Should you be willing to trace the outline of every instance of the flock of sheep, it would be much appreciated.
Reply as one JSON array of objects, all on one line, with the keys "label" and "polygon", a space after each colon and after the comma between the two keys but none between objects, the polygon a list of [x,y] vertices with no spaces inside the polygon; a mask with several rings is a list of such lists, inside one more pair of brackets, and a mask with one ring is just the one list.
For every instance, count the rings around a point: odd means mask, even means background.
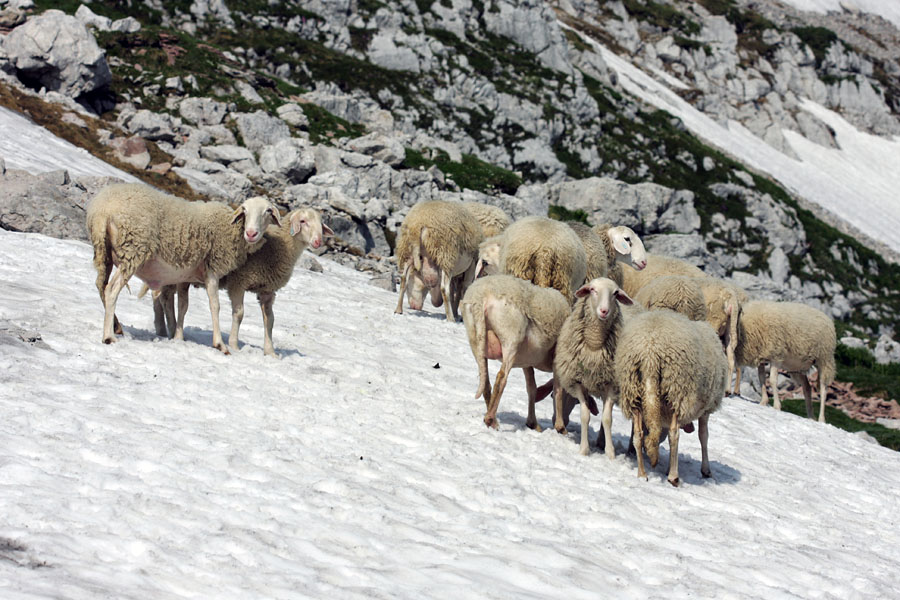
[{"label": "flock of sheep", "polygon": [[[765,368],[768,364],[776,409],[780,409],[777,387],[778,368],[786,370],[803,388],[808,416],[812,417],[811,386],[806,374],[813,365],[818,371],[819,421],[824,423],[824,399],[835,372],[834,354],[836,339],[833,321],[819,310],[797,303],[750,300],[746,292],[732,283],[708,276],[697,267],[676,258],[647,254],[639,237],[629,227],[562,222],[542,217],[529,217],[513,222],[497,208],[475,203],[432,201],[416,204],[404,220],[397,239],[397,258],[402,278],[397,312],[402,314],[404,293],[411,308],[420,309],[427,294],[435,306],[444,305],[448,321],[462,316],[479,373],[476,395],[486,402],[485,424],[497,428],[497,408],[512,368],[523,368],[528,398],[527,426],[539,430],[534,404],[553,391],[555,430],[564,434],[571,409],[581,405],[581,454],[589,454],[589,415],[600,413],[594,397],[603,399],[602,427],[596,443],[611,459],[615,454],[611,436],[612,408],[618,402],[623,414],[632,421],[639,476],[646,478],[643,452],[656,467],[659,445],[668,435],[670,447],[669,483],[678,486],[678,430],[692,431],[696,419],[702,454],[701,475],[711,476],[707,448],[709,415],[718,408],[736,370],[735,394],[740,387],[740,366],[758,367],[764,405],[767,401]],[[554,374],[551,380],[538,388],[534,369]],[[502,361],[492,387],[488,369],[488,360]]]},{"label": "flock of sheep", "polygon": [[[644,451],[655,468],[660,444],[668,435],[670,447],[669,482],[678,486],[678,430],[692,431],[696,419],[702,452],[701,475],[710,476],[707,448],[709,415],[718,408],[736,370],[735,393],[740,389],[740,366],[757,366],[766,405],[765,366],[769,366],[775,406],[778,410],[777,369],[785,369],[803,388],[808,416],[812,417],[811,386],[806,374],[813,365],[818,370],[819,421],[824,421],[824,397],[834,375],[835,330],[831,318],[802,303],[751,301],[745,291],[678,259],[647,254],[639,237],[629,227],[562,222],[543,217],[527,217],[512,223],[500,208],[473,202],[429,201],[413,205],[400,228],[395,251],[401,276],[397,313],[402,313],[405,297],[412,309],[421,309],[426,296],[445,309],[448,322],[462,317],[479,374],[476,396],[486,400],[485,424],[497,428],[497,409],[511,369],[523,368],[528,396],[527,426],[539,430],[534,404],[553,391],[555,430],[564,434],[575,403],[581,411],[581,454],[589,454],[589,415],[600,413],[595,397],[603,400],[602,427],[596,443],[610,458],[616,455],[610,432],[614,404],[632,421],[639,476],[646,478]],[[305,247],[318,248],[332,232],[315,209],[300,208],[283,217],[267,198],[251,197],[235,210],[223,203],[189,203],[139,183],[104,187],[87,208],[87,227],[93,247],[98,289],[105,310],[102,341],[111,344],[122,331],[114,312],[118,295],[135,274],[153,291],[156,334],[182,340],[190,284],[207,289],[213,325],[213,346],[222,351],[237,350],[245,291],[257,293],[265,329],[264,353],[271,356],[275,293],[287,283]],[[224,344],[218,319],[220,286],[227,290],[233,310],[229,347]],[[487,360],[502,361],[492,387]],[[554,374],[539,388],[534,369]]]}]

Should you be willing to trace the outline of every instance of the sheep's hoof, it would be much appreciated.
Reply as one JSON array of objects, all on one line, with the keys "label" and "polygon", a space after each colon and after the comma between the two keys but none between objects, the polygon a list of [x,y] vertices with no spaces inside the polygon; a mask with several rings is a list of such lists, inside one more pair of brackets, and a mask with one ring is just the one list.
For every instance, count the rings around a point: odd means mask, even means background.
[{"label": "sheep's hoof", "polygon": [[555,425],[554,429],[555,428],[556,432],[562,435],[567,435],[568,432],[566,427],[564,426],[559,425]]},{"label": "sheep's hoof", "polygon": [[229,351],[228,347],[221,343],[215,346],[215,348],[219,350],[224,354],[226,355],[230,355],[230,351]]},{"label": "sheep's hoof", "polygon": [[673,481],[673,479],[668,479],[669,483],[673,486],[675,487],[679,487],[680,483],[680,479],[676,477]]},{"label": "sheep's hoof", "polygon": [[589,447],[585,448],[583,447],[581,448],[580,449],[580,454],[583,456],[589,456],[590,454],[590,449]]},{"label": "sheep's hoof", "polygon": [[613,450],[607,451],[605,452],[606,456],[609,460],[614,460],[616,456],[614,448]]},{"label": "sheep's hoof", "polygon": [[117,340],[114,335],[111,337],[104,337],[102,341],[105,344],[112,344],[117,342]]},{"label": "sheep's hoof", "polygon": [[498,429],[498,424],[496,418],[497,417],[490,416],[486,416],[485,415],[484,420],[485,425],[494,429]]},{"label": "sheep's hoof", "polygon": [[531,429],[539,433],[543,431],[542,427],[536,422],[532,423],[526,423],[527,426]]},{"label": "sheep's hoof", "polygon": [[704,478],[711,478],[712,476],[710,471],[705,471],[701,470],[701,476]]}]

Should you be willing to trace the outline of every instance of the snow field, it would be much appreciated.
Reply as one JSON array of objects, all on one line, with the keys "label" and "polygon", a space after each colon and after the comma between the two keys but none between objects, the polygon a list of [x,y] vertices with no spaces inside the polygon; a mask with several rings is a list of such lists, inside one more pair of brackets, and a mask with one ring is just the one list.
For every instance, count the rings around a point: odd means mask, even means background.
[{"label": "snow field", "polygon": [[[524,377],[513,372],[499,409],[500,431],[483,426],[484,402],[473,398],[478,374],[461,324],[446,323],[438,310],[392,315],[397,296],[369,285],[366,276],[324,259],[322,275],[300,269],[276,300],[274,340],[280,361],[262,356],[262,320],[251,295],[247,302],[240,352],[228,357],[209,347],[211,326],[205,292],[193,289],[184,343],[154,337],[150,301],[123,293],[116,308],[127,335],[110,347],[101,343],[102,314],[88,244],[0,231],[0,321],[38,330],[52,351],[21,344],[0,345],[0,591],[3,598],[324,598],[596,598],[599,593],[623,598],[688,597],[891,597],[900,584],[897,556],[900,455],[833,428],[732,398],[710,420],[710,457],[714,480],[702,480],[697,434],[681,435],[681,489],[666,484],[667,444],[648,482],[638,479],[632,458],[578,455],[578,418],[564,437],[552,431],[549,400],[537,405],[543,434],[526,429]],[[613,434],[620,455],[628,443],[629,423],[615,410]],[[223,296],[222,322],[227,331],[230,309]]]}]

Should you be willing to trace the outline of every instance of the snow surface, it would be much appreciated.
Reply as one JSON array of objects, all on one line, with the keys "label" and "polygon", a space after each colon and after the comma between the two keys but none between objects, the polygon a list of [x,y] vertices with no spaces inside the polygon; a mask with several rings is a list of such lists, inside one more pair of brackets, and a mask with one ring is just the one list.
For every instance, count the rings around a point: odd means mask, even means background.
[{"label": "snow surface", "polygon": [[896,0],[781,0],[786,4],[800,10],[823,13],[831,11],[842,12],[841,3],[849,8],[854,7],[861,11],[878,15],[900,27],[900,1]]},{"label": "snow surface", "polygon": [[793,159],[776,150],[734,120],[723,126],[695,108],[660,82],[597,42],[584,37],[600,51],[607,64],[618,73],[620,85],[629,93],[654,106],[679,117],[691,132],[750,166],[770,175],[794,193],[833,212],[873,238],[900,252],[900,197],[897,192],[900,187],[900,138],[887,139],[858,131],[838,114],[807,99],[800,106],[833,128],[840,150],[823,147],[790,130],[783,133],[800,160]]},{"label": "snow surface", "polygon": [[[665,482],[666,446],[648,481],[638,480],[632,458],[578,455],[578,424],[564,437],[552,431],[548,401],[537,406],[543,434],[526,429],[524,377],[514,372],[501,403],[499,432],[483,426],[484,401],[473,398],[478,376],[462,325],[444,322],[441,310],[392,315],[396,295],[367,284],[367,276],[323,259],[324,274],[299,270],[275,302],[274,341],[281,360],[262,356],[262,317],[248,304],[241,351],[228,357],[212,349],[207,301],[195,290],[183,343],[154,337],[150,301],[123,293],[116,308],[127,335],[113,346],[100,343],[102,313],[88,244],[0,230],[0,323],[39,331],[51,350],[14,342],[0,345],[0,595],[3,599],[286,598],[664,598],[895,598],[900,585],[900,454],[834,428],[740,399],[728,399],[710,421],[711,480],[701,479],[697,434],[681,435],[680,489]],[[616,410],[613,435],[620,452],[627,443],[629,425]]]},{"label": "snow surface", "polygon": [[58,137],[19,113],[0,106],[0,158],[4,158],[7,168],[25,170],[34,174],[66,168],[72,176],[106,176],[117,177],[126,181],[138,181],[135,177],[94,157],[84,149],[76,146]]}]

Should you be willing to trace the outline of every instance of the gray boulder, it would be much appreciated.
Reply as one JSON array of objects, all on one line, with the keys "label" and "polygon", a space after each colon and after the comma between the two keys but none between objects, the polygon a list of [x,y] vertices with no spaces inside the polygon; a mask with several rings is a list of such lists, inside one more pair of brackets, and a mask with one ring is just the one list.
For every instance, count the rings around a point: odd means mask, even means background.
[{"label": "gray boulder", "polygon": [[315,155],[307,142],[301,140],[288,138],[261,149],[259,157],[259,165],[263,172],[293,184],[302,183],[314,173],[316,168]]},{"label": "gray boulder", "polygon": [[874,354],[878,364],[900,363],[900,343],[896,342],[886,335],[881,335],[876,345]]},{"label": "gray boulder", "polygon": [[399,166],[405,159],[405,149],[401,143],[395,138],[379,133],[373,133],[351,140],[344,145],[349,150],[370,156],[391,166]]},{"label": "gray boulder", "polygon": [[164,113],[155,113],[145,109],[134,112],[130,111],[122,111],[117,120],[118,125],[131,133],[153,141],[160,141],[173,142],[181,125],[180,121]]},{"label": "gray boulder", "polygon": [[203,146],[200,150],[200,155],[202,158],[228,165],[235,162],[247,160],[254,161],[253,153],[245,147],[234,145],[218,145],[216,146]]},{"label": "gray boulder", "polygon": [[306,128],[310,125],[307,117],[301,106],[295,103],[288,103],[278,107],[276,110],[278,117],[290,125],[300,128]]},{"label": "gray boulder", "polygon": [[103,52],[85,25],[77,19],[58,10],[48,10],[42,14],[32,18],[9,33],[4,40],[4,47],[19,79],[28,84],[45,88],[74,98],[107,86],[111,81],[112,77]]},{"label": "gray boulder", "polygon": [[253,113],[239,113],[234,117],[240,134],[247,148],[258,151],[267,146],[291,137],[290,130],[285,122],[261,110]]},{"label": "gray boulder", "polygon": [[172,170],[185,179],[191,187],[198,193],[209,197],[226,201],[239,202],[249,197],[253,189],[253,185],[250,179],[238,172],[223,167],[219,170],[214,172],[205,172],[191,166],[200,166],[191,162],[189,166],[172,168]]},{"label": "gray boulder", "polygon": [[228,108],[226,104],[209,98],[186,98],[179,103],[179,114],[186,120],[198,126],[208,126],[219,125],[226,115]]}]

